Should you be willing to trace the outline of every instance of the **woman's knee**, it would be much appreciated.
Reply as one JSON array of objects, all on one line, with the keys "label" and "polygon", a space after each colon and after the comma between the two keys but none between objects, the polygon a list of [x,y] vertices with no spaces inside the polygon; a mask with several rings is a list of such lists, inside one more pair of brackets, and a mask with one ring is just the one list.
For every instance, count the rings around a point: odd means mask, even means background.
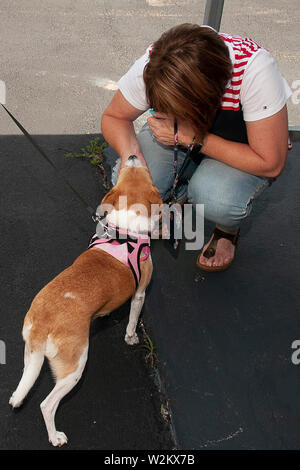
[{"label": "woman's knee", "polygon": [[246,204],[238,198],[236,193],[231,189],[227,191],[226,187],[221,188],[216,181],[212,181],[209,177],[201,177],[195,178],[193,177],[190,182],[188,188],[188,194],[189,202],[196,204],[202,204],[204,207],[204,218],[222,227],[230,229],[234,229],[238,227],[243,219],[248,216],[251,211],[252,205],[250,204]]},{"label": "woman's knee", "polygon": [[196,205],[204,205],[204,215],[205,219],[209,220],[223,227],[229,227],[227,228],[238,226],[239,222],[242,217],[242,211],[238,207],[234,207],[233,205],[221,200],[217,197],[205,190],[205,186],[201,188],[194,183],[189,182],[188,191],[188,197],[190,202]]},{"label": "woman's knee", "polygon": [[243,220],[252,212],[253,202],[270,184],[269,178],[263,178],[242,172],[219,162],[206,158],[196,171],[190,181],[188,189],[188,194],[190,202],[204,205],[204,213],[206,218],[225,228],[237,228]]}]

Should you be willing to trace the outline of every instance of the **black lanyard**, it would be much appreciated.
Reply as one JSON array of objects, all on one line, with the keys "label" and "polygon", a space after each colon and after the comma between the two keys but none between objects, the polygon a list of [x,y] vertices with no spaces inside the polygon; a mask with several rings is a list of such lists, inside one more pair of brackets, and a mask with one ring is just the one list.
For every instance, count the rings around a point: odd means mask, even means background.
[{"label": "black lanyard", "polygon": [[182,164],[179,171],[178,164],[178,124],[176,120],[174,122],[174,158],[173,162],[174,174],[174,178],[172,190],[171,195],[169,200],[169,204],[177,203],[176,188],[177,186],[181,176],[182,176],[183,172],[186,167],[191,155],[191,153],[194,147],[194,142],[191,143],[187,148],[187,150],[186,155]]}]

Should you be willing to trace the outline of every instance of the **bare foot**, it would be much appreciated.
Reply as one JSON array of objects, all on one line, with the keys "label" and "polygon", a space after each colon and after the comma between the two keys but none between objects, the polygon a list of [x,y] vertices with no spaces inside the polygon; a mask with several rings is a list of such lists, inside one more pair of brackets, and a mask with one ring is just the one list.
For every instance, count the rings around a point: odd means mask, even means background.
[{"label": "bare foot", "polygon": [[[235,247],[231,241],[225,238],[220,238],[217,242],[216,251],[215,255],[207,259],[203,254],[211,242],[213,237],[213,234],[208,243],[204,246],[200,256],[199,255],[198,261],[202,264],[209,267],[221,267],[228,264],[233,260],[235,252]],[[225,233],[236,234],[237,230],[233,231],[229,231],[222,229]]]}]

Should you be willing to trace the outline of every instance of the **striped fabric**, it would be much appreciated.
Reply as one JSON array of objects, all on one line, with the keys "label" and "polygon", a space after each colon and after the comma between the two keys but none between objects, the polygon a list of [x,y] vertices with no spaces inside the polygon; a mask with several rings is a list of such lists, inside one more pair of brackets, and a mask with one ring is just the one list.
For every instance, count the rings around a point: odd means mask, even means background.
[{"label": "striped fabric", "polygon": [[[224,94],[222,100],[220,108],[225,111],[240,111],[241,107],[240,98],[241,89],[244,73],[249,61],[261,48],[255,41],[247,37],[243,38],[239,36],[222,33],[219,33],[220,36],[234,54],[233,69],[232,79],[228,83]],[[292,144],[290,138],[288,140],[288,150],[292,150]],[[150,56],[153,43],[148,49],[149,56]]]},{"label": "striped fabric", "polygon": [[[237,111],[240,109],[240,93],[243,76],[246,67],[249,60],[253,55],[256,52],[261,48],[256,42],[249,38],[244,38],[237,36],[223,33],[219,33],[220,36],[225,42],[230,44],[234,52],[235,58],[232,78],[227,87],[221,103],[221,109]],[[148,49],[149,56],[151,55],[153,43]]]},{"label": "striped fabric", "polygon": [[222,33],[220,35],[225,42],[230,44],[234,52],[235,58],[232,78],[229,83],[223,96],[221,107],[222,109],[227,110],[238,111],[240,108],[240,94],[242,81],[245,70],[249,60],[261,47],[250,38],[242,38],[238,36],[233,36]]}]

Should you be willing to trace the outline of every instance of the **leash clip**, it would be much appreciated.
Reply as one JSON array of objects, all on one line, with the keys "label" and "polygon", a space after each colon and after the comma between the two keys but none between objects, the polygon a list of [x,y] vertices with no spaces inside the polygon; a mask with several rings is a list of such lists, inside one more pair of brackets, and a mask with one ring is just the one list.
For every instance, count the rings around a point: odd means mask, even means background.
[{"label": "leash clip", "polygon": [[95,211],[95,213],[93,213],[91,217],[94,223],[99,223],[97,222],[101,223],[104,218],[106,218],[106,214],[102,215],[98,215]]},{"label": "leash clip", "polygon": [[104,221],[103,223],[103,219],[105,219],[107,214],[100,215],[95,212],[92,216],[91,216],[94,223],[99,224],[102,228],[103,234],[101,234],[105,237],[109,237],[110,235],[110,228]]}]

